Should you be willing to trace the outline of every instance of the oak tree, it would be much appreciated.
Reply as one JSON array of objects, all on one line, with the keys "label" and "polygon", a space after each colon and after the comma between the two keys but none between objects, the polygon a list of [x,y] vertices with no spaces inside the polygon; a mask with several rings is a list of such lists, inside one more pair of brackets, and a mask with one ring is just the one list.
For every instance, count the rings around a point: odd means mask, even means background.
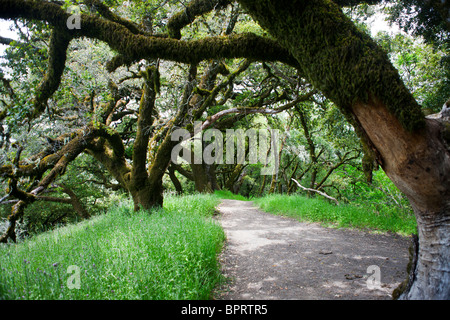
[{"label": "oak tree", "polygon": [[[182,30],[200,16],[213,10],[221,10],[232,2],[225,0],[193,0],[168,20],[165,32],[161,34],[154,33],[112,11],[107,4],[97,0],[84,1],[90,10],[79,15],[80,28],[68,29],[67,22],[71,16],[58,1],[0,0],[0,18],[44,21],[53,28],[49,51],[48,72],[36,92],[30,117],[38,117],[45,109],[45,103],[58,88],[65,64],[67,48],[71,40],[86,37],[107,43],[117,54],[106,66],[109,71],[143,60],[154,61],[158,59],[180,62],[191,66],[191,76],[195,75],[195,67],[199,62],[211,59],[246,58],[255,61],[278,61],[297,68],[299,74],[338,106],[358,134],[364,147],[366,167],[381,167],[401,191],[409,198],[417,219],[419,238],[416,263],[412,265],[410,281],[401,294],[402,299],[450,299],[450,204],[449,101],[439,114],[425,117],[420,106],[406,87],[384,51],[366,34],[358,29],[352,21],[342,13],[341,7],[361,2],[376,3],[381,1],[281,0],[237,0],[242,7],[270,36],[245,33],[203,37],[199,39],[184,40]],[[24,205],[33,200],[58,175],[62,173],[69,162],[81,152],[88,149],[122,178],[122,182],[137,186],[143,183],[157,187],[136,195],[140,199],[150,197],[153,202],[161,202],[159,182],[171,144],[165,139],[173,126],[182,123],[184,119],[175,116],[169,126],[158,135],[161,143],[158,149],[161,153],[152,160],[152,169],[144,176],[133,174],[140,165],[129,170],[118,135],[100,121],[94,121],[75,132],[71,141],[43,161],[42,166],[51,170],[31,192],[21,192],[12,183],[11,188],[21,200],[11,216],[21,216]],[[141,101],[142,113],[151,110],[156,69],[151,68],[143,75],[147,88]],[[440,13],[439,19],[448,22],[449,1],[426,1]],[[133,150],[137,159],[143,159],[144,147]],[[139,144],[146,147],[149,138],[143,133]],[[144,126],[149,119],[145,117],[140,120]],[[107,120],[109,113],[100,114]],[[106,105],[103,111],[111,110]]]}]

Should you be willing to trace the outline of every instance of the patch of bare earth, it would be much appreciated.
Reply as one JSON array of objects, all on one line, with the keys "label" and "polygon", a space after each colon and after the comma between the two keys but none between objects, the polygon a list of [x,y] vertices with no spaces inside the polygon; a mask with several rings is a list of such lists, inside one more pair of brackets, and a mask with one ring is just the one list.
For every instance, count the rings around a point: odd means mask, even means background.
[{"label": "patch of bare earth", "polygon": [[[308,300],[363,299],[368,300],[391,299],[392,292],[406,277],[406,266],[408,262],[408,249],[411,239],[392,234],[375,234],[363,231],[344,229],[326,228],[314,223],[305,223],[289,218],[272,215],[258,210],[251,202],[231,200],[224,200],[219,207],[220,215],[219,219],[226,233],[227,243],[221,256],[222,272],[230,280],[226,287],[216,292],[215,300]],[[380,285],[372,281],[376,276],[375,271],[379,269]],[[371,289],[368,283],[376,286]]]}]

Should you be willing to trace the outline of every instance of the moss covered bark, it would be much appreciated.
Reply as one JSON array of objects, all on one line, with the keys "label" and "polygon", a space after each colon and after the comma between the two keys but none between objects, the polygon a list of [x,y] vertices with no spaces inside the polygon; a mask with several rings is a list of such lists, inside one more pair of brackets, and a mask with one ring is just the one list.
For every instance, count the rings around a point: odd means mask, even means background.
[{"label": "moss covered bark", "polygon": [[357,102],[368,103],[371,96],[381,100],[407,130],[413,131],[423,127],[424,123],[424,117],[420,107],[402,82],[398,73],[392,65],[384,51],[367,35],[356,28],[354,24],[344,15],[336,4],[328,0],[301,1],[247,0],[239,1],[260,24],[263,28],[271,33],[297,60],[305,77],[328,97],[339,106],[344,113],[351,113],[352,106]]},{"label": "moss covered bark", "polygon": [[[84,37],[97,39],[105,42],[124,57],[124,61],[134,61],[142,59],[152,60],[157,58],[190,64],[195,64],[204,60],[216,58],[234,58],[247,57],[251,59],[262,61],[279,61],[299,67],[295,59],[281,46],[276,41],[251,34],[246,34],[212,37],[191,41],[183,41],[175,39],[148,36],[140,34],[135,34],[122,24],[90,15],[81,14],[81,29],[68,30],[68,34],[73,38]],[[45,21],[59,30],[67,30],[66,23],[70,15],[63,10],[60,6],[50,2],[42,2],[22,0],[0,0],[0,18],[21,18]]]},{"label": "moss covered bark", "polygon": [[49,53],[47,73],[37,89],[36,96],[34,100],[34,109],[31,115],[32,119],[38,117],[45,109],[47,101],[53,94],[58,89],[65,67],[67,51],[71,38],[68,34],[56,29],[52,31],[49,46]]}]

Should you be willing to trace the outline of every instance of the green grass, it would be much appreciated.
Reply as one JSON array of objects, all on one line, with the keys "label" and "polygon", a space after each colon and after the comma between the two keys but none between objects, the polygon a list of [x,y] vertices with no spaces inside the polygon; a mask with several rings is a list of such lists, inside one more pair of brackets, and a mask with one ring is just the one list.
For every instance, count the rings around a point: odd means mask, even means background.
[{"label": "green grass", "polygon": [[388,212],[377,212],[369,209],[348,204],[341,204],[337,206],[323,199],[317,198],[309,198],[297,195],[269,195],[262,198],[254,199],[253,202],[266,212],[288,216],[304,221],[318,222],[330,226],[353,228],[371,229],[386,232],[388,231],[405,235],[416,233],[416,221],[413,215],[399,213],[393,210]]},{"label": "green grass", "polygon": [[249,201],[249,199],[239,194],[233,194],[231,191],[227,190],[216,190],[214,193],[215,195],[221,199],[238,200],[245,201]]},{"label": "green grass", "polygon": [[[212,290],[221,279],[217,256],[221,249],[224,239],[224,233],[220,226],[211,218],[219,199],[213,195],[193,195],[191,196],[166,196],[164,209],[148,212],[133,212],[131,202],[118,205],[106,214],[81,223],[60,228],[55,231],[45,233],[15,245],[4,245],[0,247],[0,299],[119,299],[182,300],[209,299]],[[76,277],[77,271],[68,270],[68,266],[76,266],[79,271],[79,289],[73,287],[77,282]]]}]

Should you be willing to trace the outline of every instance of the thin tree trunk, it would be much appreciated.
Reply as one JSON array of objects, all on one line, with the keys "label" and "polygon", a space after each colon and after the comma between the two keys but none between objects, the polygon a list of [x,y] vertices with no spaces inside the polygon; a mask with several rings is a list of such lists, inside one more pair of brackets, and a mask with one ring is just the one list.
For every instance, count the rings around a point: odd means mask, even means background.
[{"label": "thin tree trunk", "polygon": [[296,165],[290,177],[287,182],[287,195],[289,195],[293,189],[294,184],[291,179],[294,177],[298,169],[300,163],[297,161]]},{"label": "thin tree trunk", "polygon": [[276,188],[274,187],[276,187],[277,175],[275,174],[273,175],[272,176],[270,187],[268,193],[268,194],[272,194],[274,193]]},{"label": "thin tree trunk", "polygon": [[182,194],[183,192],[182,186],[180,182],[175,173],[175,170],[173,166],[171,164],[168,168],[168,170],[169,176],[176,190],[177,194]]},{"label": "thin tree trunk", "polygon": [[245,167],[241,164],[236,164],[231,174],[225,184],[225,189],[229,190],[229,191],[233,192],[234,188],[234,185],[238,178],[239,178],[240,174],[244,168]]},{"label": "thin tree trunk", "polygon": [[58,184],[60,185],[64,193],[66,193],[70,198],[70,203],[79,216],[84,219],[88,219],[90,218],[90,214],[89,213],[82,204],[76,193],[66,186],[62,184]]},{"label": "thin tree trunk", "polygon": [[[304,132],[304,135],[307,141],[308,149],[311,160],[312,166],[312,171],[309,184],[311,189],[314,189],[317,177],[318,171],[318,157],[316,154],[316,150],[314,142],[307,123],[305,115],[303,111],[300,107],[296,108],[298,115],[299,113],[300,122]],[[311,194],[310,192],[307,194]]]},{"label": "thin tree trunk", "polygon": [[[277,184],[278,179],[279,181],[279,176],[281,175],[277,170],[276,173],[272,176],[271,185],[269,190],[269,194],[273,194],[276,190]],[[288,135],[288,134],[285,134],[283,139],[281,142],[280,149],[278,155],[278,159],[281,159],[282,154],[284,146],[286,142]],[[290,131],[290,122],[286,130],[287,133]],[[275,151],[276,150],[272,151],[275,152]]]}]

